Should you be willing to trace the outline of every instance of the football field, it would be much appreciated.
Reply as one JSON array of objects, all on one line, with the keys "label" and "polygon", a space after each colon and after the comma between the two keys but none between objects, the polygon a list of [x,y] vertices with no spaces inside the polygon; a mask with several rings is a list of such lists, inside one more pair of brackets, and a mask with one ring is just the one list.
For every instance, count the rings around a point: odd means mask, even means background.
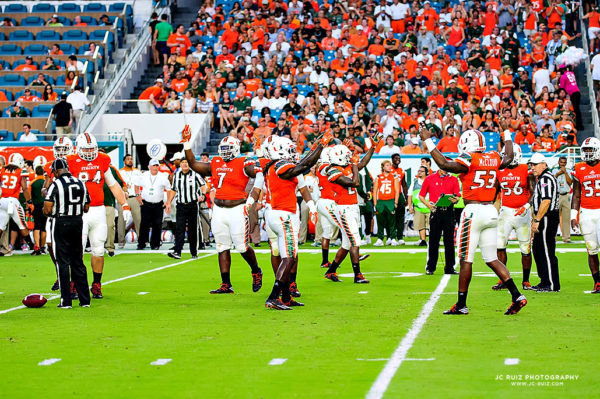
[{"label": "football field", "polygon": [[[50,298],[55,275],[49,257],[13,256],[0,260],[0,397],[5,398],[30,398],[60,395],[118,398],[476,398],[504,398],[522,395],[533,398],[593,396],[599,385],[597,360],[600,356],[600,296],[585,293],[593,288],[584,248],[575,244],[558,248],[562,293],[524,292],[530,303],[516,316],[503,315],[511,300],[507,291],[491,291],[497,279],[477,255],[468,300],[469,316],[446,316],[441,313],[455,303],[459,276],[442,276],[443,265],[432,277],[424,275],[425,249],[412,246],[363,249],[372,255],[361,266],[371,285],[353,285],[349,259],[340,268],[343,284],[324,280],[319,248],[303,247],[297,283],[306,307],[287,311],[268,310],[263,307],[274,280],[266,249],[257,255],[265,276],[262,291],[252,294],[250,270],[238,254],[233,255],[232,279],[235,295],[208,295],[220,283],[216,253],[204,252],[194,261],[187,254],[179,262],[159,253],[125,253],[106,259],[102,300],[92,300],[91,308],[56,309],[57,299],[51,300],[41,309],[21,308],[21,299],[29,293],[42,293]],[[520,256],[513,247],[508,262],[518,287],[521,283]],[[533,267],[531,284],[539,282]]]}]

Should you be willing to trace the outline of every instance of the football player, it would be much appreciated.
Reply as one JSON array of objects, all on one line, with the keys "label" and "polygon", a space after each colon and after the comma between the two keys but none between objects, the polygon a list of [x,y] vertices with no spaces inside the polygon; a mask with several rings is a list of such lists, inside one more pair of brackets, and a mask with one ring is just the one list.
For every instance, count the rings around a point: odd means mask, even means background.
[{"label": "football player", "polygon": [[[182,132],[182,140],[185,154],[191,169],[203,176],[211,176],[211,180],[215,190],[211,226],[217,249],[222,282],[220,288],[210,291],[211,294],[225,294],[234,293],[230,278],[231,258],[230,249],[234,246],[251,268],[253,293],[259,291],[262,286],[262,271],[258,266],[254,250],[248,245],[249,231],[249,225],[246,187],[250,178],[257,178],[255,161],[245,157],[238,157],[240,153],[240,143],[238,139],[231,136],[223,138],[218,147],[219,156],[215,156],[210,162],[198,162],[190,146],[191,130],[186,126]],[[255,180],[255,185],[260,187],[263,183]]]},{"label": "football player", "polygon": [[[521,164],[522,158],[522,153],[519,145],[513,145],[514,158],[507,168],[498,170],[497,189],[500,193],[501,206],[498,221],[497,252],[498,260],[506,265],[507,259],[506,247],[510,233],[515,230],[519,243],[523,273],[522,289],[527,290],[532,290],[529,280],[532,262],[530,239],[531,241],[531,199],[536,181],[534,175],[530,173],[526,164]],[[497,290],[506,288],[500,280],[492,289]],[[501,153],[503,158],[506,152]]]},{"label": "football player", "polygon": [[486,152],[485,138],[478,130],[466,130],[460,137],[458,147],[460,154],[454,161],[449,160],[439,151],[431,138],[433,133],[422,124],[420,130],[421,138],[438,166],[449,173],[458,173],[462,184],[465,207],[462,213],[457,234],[457,242],[460,264],[458,302],[443,314],[456,315],[465,315],[469,313],[466,303],[468,289],[472,274],[472,265],[477,245],[480,248],[483,260],[498,276],[511,293],[513,301],[505,313],[505,315],[516,314],[527,304],[527,300],[519,291],[504,264],[496,256],[498,213],[493,204],[496,193],[496,183],[498,171],[507,167],[513,160],[513,147],[512,138],[506,122],[503,118],[501,124],[504,130],[505,148],[504,158],[495,151]]},{"label": "football player", "polygon": [[359,185],[359,170],[367,165],[373,154],[376,147],[372,142],[371,147],[359,163],[359,154],[353,156],[349,148],[344,145],[337,145],[330,149],[329,156],[331,164],[327,170],[327,179],[331,182],[335,197],[336,209],[336,218],[342,234],[342,244],[335,257],[325,274],[325,278],[335,282],[341,282],[337,274],[337,269],[350,251],[351,260],[355,283],[364,284],[369,282],[360,271],[359,247],[361,240],[359,231],[361,224],[356,187]]},{"label": "football player", "polygon": [[320,192],[320,197],[317,202],[317,209],[321,225],[323,231],[321,240],[322,256],[321,268],[329,268],[332,264],[328,261],[330,241],[337,227],[337,207],[335,201],[335,194],[333,190],[333,184],[328,179],[326,173],[327,169],[330,165],[329,153],[332,147],[327,147],[322,152],[317,167],[316,171]]},{"label": "football player", "polygon": [[5,200],[5,205],[6,211],[4,216],[0,221],[0,231],[4,231],[9,223],[9,217],[12,219],[20,231],[22,237],[27,237],[29,233],[26,222],[25,214],[24,210],[19,201],[20,194],[23,193],[26,201],[30,201],[30,194],[27,188],[27,176],[22,174],[22,171],[25,166],[24,157],[19,153],[15,152],[10,155],[6,165],[0,171],[0,179],[2,192],[2,196]]},{"label": "football player", "polygon": [[82,241],[84,248],[89,237],[91,248],[91,262],[93,274],[93,281],[91,289],[92,297],[96,299],[102,299],[101,281],[104,265],[104,245],[107,238],[107,227],[103,188],[105,181],[115,198],[122,206],[124,218],[127,224],[132,218],[130,209],[126,201],[125,195],[121,187],[116,180],[110,170],[111,158],[105,153],[99,152],[97,142],[94,136],[89,133],[80,133],[76,139],[76,153],[65,156],[70,171],[73,176],[85,182],[91,200],[88,212],[83,215],[83,234]]},{"label": "football player", "polygon": [[[297,208],[296,192],[298,185],[298,177],[307,172],[318,160],[322,150],[334,136],[327,132],[320,140],[318,145],[312,150],[299,162],[297,161],[295,144],[287,138],[280,138],[272,142],[269,146],[269,154],[272,159],[265,167],[263,172],[270,194],[271,209],[268,213],[268,218],[267,222],[270,228],[276,235],[281,258],[281,262],[277,270],[275,282],[272,291],[265,304],[267,308],[282,310],[291,310],[293,306],[303,306],[305,305],[292,299],[290,292],[290,273],[297,262],[299,223]],[[311,200],[312,205],[308,205],[313,213],[316,209]],[[281,291],[281,299],[278,298]]]},{"label": "football player", "polygon": [[586,138],[581,147],[581,158],[583,162],[577,163],[573,171],[573,192],[571,210],[571,225],[575,228],[578,224],[585,241],[588,253],[588,263],[594,282],[593,294],[600,294],[600,277],[598,252],[599,248],[598,235],[600,231],[599,225],[600,221],[600,140],[594,137]]}]

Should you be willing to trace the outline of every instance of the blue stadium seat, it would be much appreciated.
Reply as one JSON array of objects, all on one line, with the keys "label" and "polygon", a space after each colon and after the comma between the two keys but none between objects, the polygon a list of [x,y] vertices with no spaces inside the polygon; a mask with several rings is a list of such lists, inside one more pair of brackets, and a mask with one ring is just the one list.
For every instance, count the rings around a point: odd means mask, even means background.
[{"label": "blue stadium seat", "polygon": [[0,91],[4,92],[5,95],[8,101],[13,101],[14,99],[12,92],[9,90],[0,90]]},{"label": "blue stadium seat", "polygon": [[[32,95],[36,96],[41,99],[42,98],[42,94],[38,91],[36,90],[30,89],[31,96]],[[15,94],[15,99],[17,99],[25,94],[25,91],[23,90],[16,93]]]},{"label": "blue stadium seat", "polygon": [[85,15],[81,15],[83,16],[80,16],[81,21],[91,26],[95,26],[98,25],[98,21],[94,18],[90,16]]},{"label": "blue stadium seat", "polygon": [[133,33],[133,11],[131,5],[125,5],[125,3],[114,3],[109,6],[108,11],[111,12],[122,12],[124,8],[125,10],[126,15],[127,31],[129,33]]},{"label": "blue stadium seat", "polygon": [[5,69],[11,69],[10,63],[4,60],[0,59],[0,63],[1,69],[7,70]]},{"label": "blue stadium seat", "polygon": [[[2,112],[3,115],[5,118],[8,110],[12,110],[14,108],[12,106],[5,108]],[[28,108],[24,107],[21,108],[26,112],[27,116],[30,116],[31,114],[30,110]],[[15,98],[17,98],[16,95]]]},{"label": "blue stadium seat", "polygon": [[270,110],[270,114],[272,118],[276,121],[279,120],[280,117],[282,113],[282,110]]},{"label": "blue stadium seat", "polygon": [[12,3],[7,5],[4,9],[4,13],[27,13],[28,11],[27,7],[23,4],[17,3]]},{"label": "blue stadium seat", "polygon": [[[14,69],[20,65],[27,63],[25,59],[20,59],[15,61],[14,61],[12,65],[12,69]],[[38,66],[39,69],[39,64],[35,62],[32,63],[37,66]]]},{"label": "blue stadium seat", "polygon": [[60,43],[59,44],[61,49],[65,55],[75,55],[76,53],[76,47],[69,43],[66,43],[62,42]]},{"label": "blue stadium seat", "polygon": [[34,40],[34,34],[26,30],[15,30],[9,34],[9,40],[13,41],[17,41],[26,40],[30,41]]},{"label": "blue stadium seat", "polygon": [[90,32],[89,36],[89,40],[92,41],[97,41],[101,42],[104,38],[107,32],[109,33],[109,37],[108,41],[111,45],[114,41],[114,33],[110,31],[102,29]]},{"label": "blue stadium seat", "polygon": [[60,35],[58,32],[50,30],[44,30],[39,32],[36,36],[36,40],[41,41],[43,40],[48,41],[60,41],[61,39]]},{"label": "blue stadium seat", "polygon": [[42,44],[40,44],[34,43],[24,48],[24,54],[29,55],[46,55],[48,52],[48,47]]},{"label": "blue stadium seat", "polygon": [[528,144],[521,144],[520,146],[522,153],[527,153],[531,152],[531,146]]},{"label": "blue stadium seat", "polygon": [[[27,85],[31,85],[31,83],[37,79],[37,75],[33,75],[29,77],[27,81]],[[51,76],[45,75],[45,79],[49,84],[54,85],[54,80]]]},{"label": "blue stadium seat", "polygon": [[66,86],[66,77],[63,75],[61,75],[57,77],[55,84],[55,86]]},{"label": "blue stadium seat", "polygon": [[23,18],[20,25],[23,26],[44,26],[45,24],[45,20],[38,16],[28,16],[30,17]]},{"label": "blue stadium seat", "polygon": [[11,43],[12,44],[5,44],[0,46],[0,55],[21,55],[22,53],[22,49],[21,47]]},{"label": "blue stadium seat", "polygon": [[63,24],[63,26],[70,26],[72,25],[71,20],[66,17],[62,16],[59,16],[58,18],[59,22]]},{"label": "blue stadium seat", "polygon": [[106,12],[106,6],[100,3],[89,3],[84,6],[83,12]]},{"label": "blue stadium seat", "polygon": [[44,104],[37,106],[32,109],[32,117],[49,117],[50,114],[53,108],[53,104]]},{"label": "blue stadium seat", "polygon": [[33,4],[32,12],[34,13],[38,12],[51,13],[55,13],[56,9],[54,5],[46,3],[38,3],[34,5]]},{"label": "blue stadium seat", "polygon": [[68,30],[63,33],[63,35],[62,39],[65,40],[87,40],[87,34],[81,30],[77,29],[71,29],[73,30]]},{"label": "blue stadium seat", "polygon": [[329,62],[330,62],[335,59],[335,51],[331,50],[325,50],[324,53],[324,59]]},{"label": "blue stadium seat", "polygon": [[81,9],[79,5],[74,3],[63,3],[65,4],[60,4],[58,7],[58,11],[59,13],[64,12],[81,12]]},{"label": "blue stadium seat", "polygon": [[310,85],[296,85],[299,91],[299,94],[305,96],[309,93],[314,91],[313,87]]},{"label": "blue stadium seat", "polygon": [[[85,54],[86,50],[87,52],[89,48],[89,45],[83,45],[79,47],[78,52],[77,54],[81,55]],[[100,46],[96,46],[99,48],[99,54],[103,56],[104,56],[104,47]]]},{"label": "blue stadium seat", "polygon": [[12,132],[2,129],[4,130],[0,130],[0,140],[3,141],[8,140],[12,140],[12,139],[14,136]]},{"label": "blue stadium seat", "polygon": [[0,40],[6,40],[6,35],[5,37],[4,33],[0,32]]}]

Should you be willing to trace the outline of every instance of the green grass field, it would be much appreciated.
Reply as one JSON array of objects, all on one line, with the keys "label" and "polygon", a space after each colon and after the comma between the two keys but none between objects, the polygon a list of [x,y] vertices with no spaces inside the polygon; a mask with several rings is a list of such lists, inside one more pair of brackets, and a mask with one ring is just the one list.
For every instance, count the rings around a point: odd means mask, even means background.
[{"label": "green grass field", "polygon": [[[503,316],[511,298],[506,291],[494,292],[489,288],[497,281],[478,258],[468,300],[470,316],[445,316],[441,314],[456,301],[457,276],[451,276],[446,287],[439,271],[433,276],[424,276],[425,250],[405,247],[401,253],[375,252],[361,265],[370,285],[354,285],[349,277],[341,285],[324,280],[319,248],[300,255],[299,286],[306,307],[284,312],[264,309],[264,302],[274,281],[267,253],[257,255],[265,274],[263,289],[258,293],[251,292],[250,271],[239,255],[233,255],[232,279],[235,295],[208,295],[221,282],[214,253],[192,262],[187,254],[179,263],[162,254],[122,254],[106,260],[104,282],[132,276],[103,286],[103,300],[93,300],[91,308],[56,309],[57,300],[53,300],[40,309],[18,309],[0,314],[0,398],[28,398],[70,394],[78,396],[120,398],[365,398],[399,346],[428,302],[434,308],[413,337],[399,367],[393,368],[383,398],[504,398],[522,394],[532,398],[565,397],[590,397],[599,385],[597,370],[600,296],[583,293],[593,286],[587,265],[586,254],[577,246],[569,246],[566,253],[559,253],[562,293],[526,293],[530,304],[517,316]],[[49,258],[24,255],[5,258],[0,262],[0,312],[18,306],[25,295],[36,292],[48,294],[55,275]],[[509,268],[520,271],[519,254],[510,253]],[[551,380],[558,375],[576,376],[577,380]],[[37,365],[46,359],[62,359],[48,366]],[[348,259],[339,272],[352,273]],[[150,364],[158,359],[172,359],[162,366]],[[518,365],[504,365],[507,358],[519,359]],[[282,365],[268,365],[274,359],[286,359]],[[444,288],[440,296],[431,297],[435,289]],[[521,273],[513,274],[520,286]],[[531,283],[538,283],[534,271]]]}]

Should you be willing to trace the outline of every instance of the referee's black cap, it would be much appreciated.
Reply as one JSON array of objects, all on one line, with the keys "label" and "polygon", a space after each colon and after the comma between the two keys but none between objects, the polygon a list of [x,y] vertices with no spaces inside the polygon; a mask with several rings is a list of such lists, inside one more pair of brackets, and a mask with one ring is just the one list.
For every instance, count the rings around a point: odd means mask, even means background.
[{"label": "referee's black cap", "polygon": [[62,169],[68,169],[68,165],[66,161],[61,158],[58,158],[54,160],[51,167],[52,170],[55,171]]}]

